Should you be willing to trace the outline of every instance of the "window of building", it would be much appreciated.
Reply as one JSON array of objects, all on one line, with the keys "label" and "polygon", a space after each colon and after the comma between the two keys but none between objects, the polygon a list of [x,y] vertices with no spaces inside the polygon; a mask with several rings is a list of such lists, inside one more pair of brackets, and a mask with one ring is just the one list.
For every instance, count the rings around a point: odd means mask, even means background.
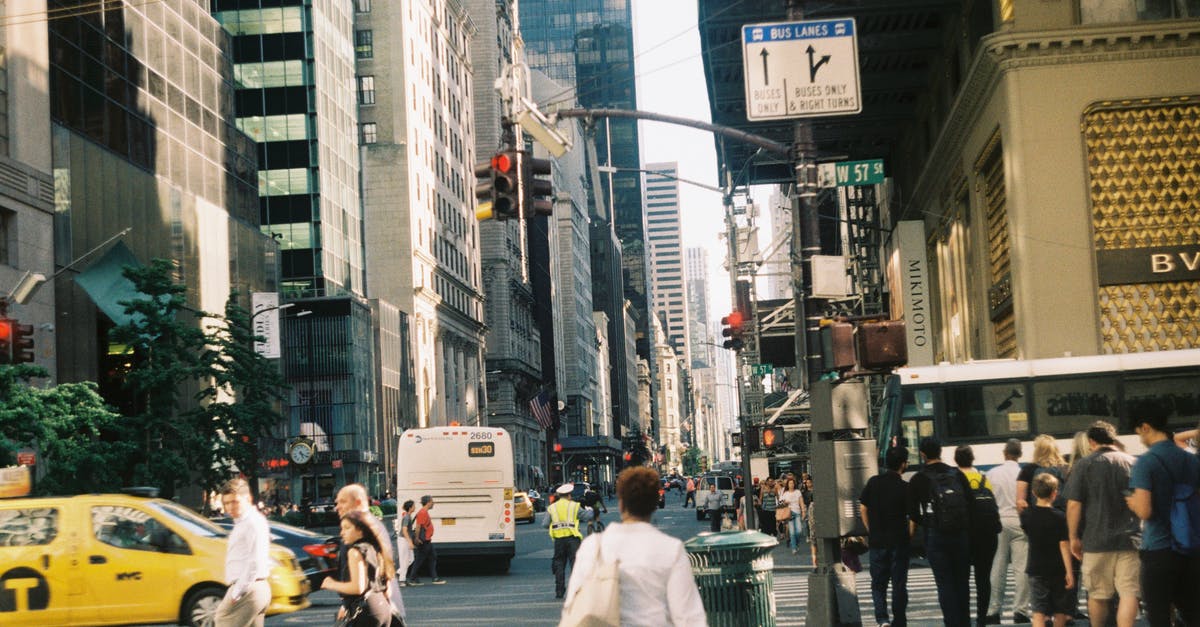
[{"label": "window of building", "polygon": [[373,123],[365,123],[361,124],[361,143],[364,145],[368,145],[377,143],[377,124],[372,122]]},{"label": "window of building", "polygon": [[373,58],[373,31],[368,29],[366,30],[359,30],[355,31],[355,44],[356,58],[361,59],[368,59]]},{"label": "window of building", "polygon": [[371,0],[355,0],[356,12],[361,13],[369,13],[371,10]]},{"label": "window of building", "polygon": [[1080,19],[1083,24],[1141,21],[1200,17],[1200,0],[1080,0]]},{"label": "window of building", "polygon": [[375,96],[374,77],[369,75],[358,77],[358,92],[360,105],[371,105],[375,104]]},{"label": "window of building", "polygon": [[15,225],[16,221],[15,212],[6,209],[0,208],[0,264],[11,265],[12,261],[10,258],[11,240],[15,235]]}]

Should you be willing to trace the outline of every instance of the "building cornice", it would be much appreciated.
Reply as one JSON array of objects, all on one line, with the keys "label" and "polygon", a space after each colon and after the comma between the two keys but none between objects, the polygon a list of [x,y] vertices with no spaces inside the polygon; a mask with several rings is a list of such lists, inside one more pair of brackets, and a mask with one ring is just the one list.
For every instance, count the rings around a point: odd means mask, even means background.
[{"label": "building cornice", "polygon": [[[984,37],[969,72],[919,176],[912,195],[913,200],[936,198],[950,180],[953,168],[944,167],[962,147],[988,100],[1005,74],[1015,70],[1039,67],[1200,57],[1200,19],[1078,26],[1065,29],[1028,32],[998,32]],[[923,207],[928,212],[936,207]]]}]

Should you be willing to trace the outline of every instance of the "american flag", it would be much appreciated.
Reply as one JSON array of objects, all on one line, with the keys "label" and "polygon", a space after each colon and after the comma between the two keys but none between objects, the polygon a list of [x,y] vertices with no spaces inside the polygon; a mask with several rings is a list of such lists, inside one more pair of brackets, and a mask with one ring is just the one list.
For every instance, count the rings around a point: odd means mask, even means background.
[{"label": "american flag", "polygon": [[552,400],[548,391],[543,389],[535,397],[531,398],[529,403],[532,414],[542,428],[549,429],[553,426],[553,416],[551,404]]}]

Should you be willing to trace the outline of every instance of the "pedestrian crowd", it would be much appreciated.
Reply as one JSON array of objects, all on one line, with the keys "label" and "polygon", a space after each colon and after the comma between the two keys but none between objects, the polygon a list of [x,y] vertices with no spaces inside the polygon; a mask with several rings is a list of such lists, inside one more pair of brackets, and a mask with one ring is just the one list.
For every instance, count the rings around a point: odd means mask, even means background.
[{"label": "pedestrian crowd", "polygon": [[[945,624],[951,627],[1000,624],[1002,620],[1060,627],[1075,619],[1086,619],[1095,627],[1107,625],[1112,617],[1118,627],[1132,627],[1141,608],[1150,627],[1200,626],[1200,456],[1184,446],[1198,431],[1172,435],[1165,412],[1147,410],[1132,420],[1132,427],[1147,451],[1137,458],[1125,452],[1113,425],[1100,420],[1075,436],[1069,461],[1062,456],[1052,435],[1039,435],[1031,442],[1032,462],[1021,465],[1025,447],[1018,438],[1004,443],[1003,462],[984,473],[976,469],[973,447],[960,445],[953,452],[953,465],[943,461],[943,446],[935,436],[920,440],[918,451],[923,466],[905,482],[911,453],[899,445],[885,452],[885,470],[867,482],[860,495],[860,515],[868,533],[872,598],[876,624],[902,627],[906,624],[908,559],[917,550],[923,551],[932,571]],[[970,582],[975,577],[975,612],[971,611]],[[1081,591],[1086,594],[1086,613],[1077,611]],[[1016,588],[1010,597],[1006,589],[1010,574]]]}]

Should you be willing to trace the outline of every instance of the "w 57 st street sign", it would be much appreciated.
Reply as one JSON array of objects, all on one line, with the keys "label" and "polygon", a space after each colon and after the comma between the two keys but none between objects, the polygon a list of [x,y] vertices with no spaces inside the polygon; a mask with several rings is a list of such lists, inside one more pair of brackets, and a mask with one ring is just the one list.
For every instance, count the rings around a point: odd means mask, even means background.
[{"label": "w 57 st street sign", "polygon": [[852,114],[861,112],[862,104],[857,51],[856,23],[853,18],[783,23],[746,24],[742,30],[747,121],[759,121]]}]

